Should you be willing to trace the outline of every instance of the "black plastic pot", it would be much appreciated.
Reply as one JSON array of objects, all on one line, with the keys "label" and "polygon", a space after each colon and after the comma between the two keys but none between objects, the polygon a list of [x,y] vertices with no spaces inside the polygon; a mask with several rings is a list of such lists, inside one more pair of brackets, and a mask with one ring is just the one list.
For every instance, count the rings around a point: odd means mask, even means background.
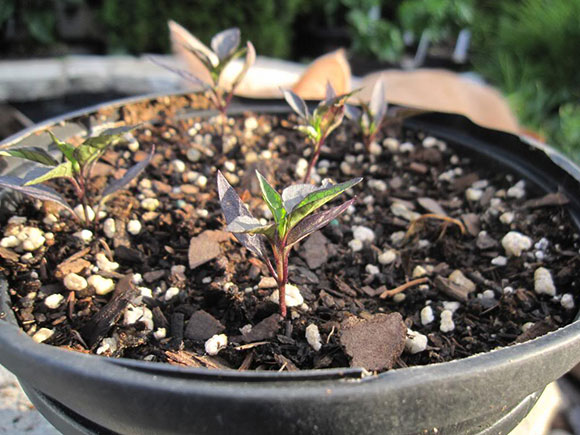
[{"label": "black plastic pot", "polygon": [[[17,376],[33,403],[63,433],[92,434],[159,434],[172,433],[222,434],[241,433],[264,434],[402,434],[419,433],[496,434],[509,432],[528,412],[545,386],[565,373],[580,361],[580,321],[529,342],[447,363],[393,370],[377,376],[365,376],[364,370],[340,369],[278,373],[188,369],[157,363],[99,357],[72,352],[33,342],[16,324],[7,294],[7,283],[0,280],[0,362]],[[571,200],[569,208],[577,224],[580,220],[580,170],[564,157],[545,146],[528,143],[515,136],[478,127],[464,117],[444,114],[432,114],[409,120],[406,126],[432,134],[481,158],[490,159],[529,180],[540,192],[564,191]],[[244,102],[244,110],[280,110],[280,103]],[[29,136],[35,130],[29,130],[5,142],[38,141],[40,136]],[[60,128],[73,130],[81,128],[73,122],[64,122]]]}]

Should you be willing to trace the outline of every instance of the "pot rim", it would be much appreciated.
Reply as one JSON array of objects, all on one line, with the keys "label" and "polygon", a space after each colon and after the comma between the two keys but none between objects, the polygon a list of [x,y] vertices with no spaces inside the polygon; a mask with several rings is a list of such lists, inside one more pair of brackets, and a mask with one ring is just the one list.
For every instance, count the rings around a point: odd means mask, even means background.
[{"label": "pot rim", "polygon": [[[111,358],[65,350],[53,346],[35,343],[16,323],[7,293],[7,282],[0,276],[0,343],[3,349],[11,348],[20,355],[20,359],[26,356],[41,360],[50,365],[70,364],[73,370],[92,366],[99,376],[114,380],[127,369],[138,372],[175,378],[243,382],[285,382],[321,380],[358,380],[353,384],[366,384],[370,381],[378,380],[412,385],[429,378],[445,379],[461,377],[469,377],[482,370],[487,370],[491,365],[497,368],[532,359],[538,354],[555,354],[562,349],[570,349],[580,343],[580,312],[572,323],[529,341],[446,362],[395,369],[376,375],[371,375],[363,368],[312,369],[295,372],[248,371],[199,368],[184,368],[164,363],[118,358]],[[0,143],[0,148],[14,145],[34,133],[68,120],[91,114],[105,107],[112,108],[167,96],[190,95],[197,92],[157,93],[123,98],[77,110],[45,120],[8,137]],[[519,136],[478,126],[462,115],[432,112],[415,118],[421,120],[431,115],[445,119],[452,119],[490,134],[508,137],[544,154],[557,166],[580,184],[580,168],[561,153],[547,145],[526,136]],[[251,103],[263,108],[282,109],[281,100],[256,100],[248,98],[235,98],[236,106]],[[411,121],[406,124],[419,128],[424,124]],[[8,367],[18,373],[18,367]]]}]

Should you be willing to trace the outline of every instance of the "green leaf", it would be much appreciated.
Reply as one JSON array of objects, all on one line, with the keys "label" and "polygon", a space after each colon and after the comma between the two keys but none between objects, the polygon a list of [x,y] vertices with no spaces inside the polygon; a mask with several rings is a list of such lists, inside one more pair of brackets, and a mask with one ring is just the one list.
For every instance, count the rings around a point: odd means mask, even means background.
[{"label": "green leaf", "polygon": [[307,216],[348,189],[361,182],[362,178],[359,177],[342,183],[318,190],[310,194],[298,204],[288,218],[288,230],[290,230]]},{"label": "green leaf", "polygon": [[56,178],[65,178],[72,177],[75,175],[72,162],[68,161],[63,163],[62,163],[44,174],[40,176],[28,181],[24,184],[25,186],[37,184]]},{"label": "green leaf", "polygon": [[278,232],[281,238],[285,235],[286,229],[286,216],[287,214],[281,197],[278,193],[257,170],[256,173],[262,192],[262,197],[268,206],[274,217],[275,221],[278,225]]},{"label": "green leaf", "polygon": [[8,156],[20,158],[30,161],[39,163],[48,166],[54,166],[58,165],[58,161],[57,161],[49,154],[41,148],[35,147],[21,147],[23,148],[10,149],[6,149],[0,150],[0,156]]},{"label": "green leaf", "polygon": [[48,133],[51,137],[53,142],[59,149],[62,152],[66,159],[72,162],[76,162],[76,159],[74,157],[74,153],[75,147],[72,145],[67,143],[60,140],[50,131],[48,131]]},{"label": "green leaf", "polygon": [[85,166],[100,157],[105,152],[107,148],[116,144],[122,140],[123,135],[133,130],[136,126],[124,126],[106,130],[98,135],[87,139],[79,146],[75,148],[73,155],[76,160],[81,166]]}]

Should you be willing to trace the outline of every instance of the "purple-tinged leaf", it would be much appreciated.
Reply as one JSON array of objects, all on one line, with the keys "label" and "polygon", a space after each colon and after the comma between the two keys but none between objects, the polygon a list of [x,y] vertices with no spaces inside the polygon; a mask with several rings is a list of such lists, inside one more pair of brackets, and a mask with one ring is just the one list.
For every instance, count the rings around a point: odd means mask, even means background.
[{"label": "purple-tinged leaf", "polygon": [[244,64],[241,71],[236,78],[232,86],[232,93],[242,81],[246,75],[249,69],[254,65],[256,58],[256,52],[254,47],[252,43],[248,40],[246,48],[246,55]]},{"label": "purple-tinged leaf", "polygon": [[41,185],[29,186],[24,185],[24,180],[18,177],[6,176],[0,176],[0,188],[7,188],[34,198],[44,201],[52,201],[62,206],[74,214],[72,209],[63,197],[50,187]]},{"label": "purple-tinged leaf", "polygon": [[325,96],[324,103],[329,103],[337,97],[336,93],[330,81],[326,82]]},{"label": "purple-tinged leaf", "polygon": [[226,230],[235,233],[257,234],[261,234],[265,235],[268,239],[274,240],[276,233],[276,227],[272,224],[266,225],[262,225],[258,219],[248,216],[239,216],[232,221],[228,226],[227,224]]},{"label": "purple-tinged leaf", "polygon": [[57,161],[49,154],[43,149],[38,147],[21,147],[23,148],[5,149],[0,149],[0,156],[7,156],[20,158],[47,166],[54,166],[58,165],[58,161]]},{"label": "purple-tinged leaf", "polygon": [[309,113],[308,108],[304,100],[299,96],[290,90],[282,90],[284,97],[286,101],[290,106],[302,119],[307,120],[309,119]]},{"label": "purple-tinged leaf", "polygon": [[[233,188],[228,182],[219,170],[217,176],[218,193],[223,214],[228,225],[234,221],[237,217],[244,216],[253,217],[247,208],[243,203]],[[242,245],[259,257],[267,258],[267,253],[263,241],[263,236],[259,235],[246,234],[242,233],[234,233],[235,237],[239,240]]]},{"label": "purple-tinged leaf", "polygon": [[328,187],[319,189],[310,194],[294,208],[293,212],[288,216],[288,228],[291,229],[295,226],[307,216],[348,189],[354,186],[362,181],[362,177],[351,179],[351,180]]},{"label": "purple-tinged leaf", "polygon": [[216,53],[220,61],[222,61],[230,56],[236,49],[240,43],[240,30],[237,28],[231,28],[220,32],[212,38],[211,45],[212,50]]},{"label": "purple-tinged leaf", "polygon": [[348,104],[346,105],[345,106],[345,116],[349,119],[353,121],[358,122],[360,119],[362,115],[362,110],[357,107]]},{"label": "purple-tinged leaf", "polygon": [[174,73],[175,73],[184,79],[197,85],[202,87],[204,90],[209,88],[210,84],[206,82],[202,79],[187,71],[182,69],[173,67],[166,64],[162,62],[151,56],[147,58],[159,66]]},{"label": "purple-tinged leaf", "polygon": [[325,211],[309,215],[301,221],[293,228],[289,231],[287,242],[287,246],[289,247],[295,244],[311,234],[327,225],[327,224],[347,210],[352,205],[356,198],[353,198],[340,205]]},{"label": "purple-tinged leaf", "polygon": [[282,191],[282,197],[283,205],[287,213],[291,213],[296,206],[306,198],[306,196],[321,188],[311,184],[296,184],[290,186],[286,188]]},{"label": "purple-tinged leaf", "polygon": [[148,166],[152,159],[154,155],[155,151],[155,147],[153,147],[149,155],[143,160],[139,162],[127,170],[123,176],[119,179],[112,182],[105,188],[102,194],[102,198],[104,199],[109,196],[118,191],[130,183],[134,179]]},{"label": "purple-tinged leaf", "polygon": [[383,81],[379,79],[375,84],[372,91],[370,102],[368,107],[373,118],[375,125],[379,125],[386,113],[387,106],[385,89]]},{"label": "purple-tinged leaf", "polygon": [[[170,36],[175,49],[179,52],[182,47],[192,53],[195,51],[203,53],[205,57],[209,60],[209,67],[205,66],[207,68],[211,69],[218,65],[219,61],[215,53],[212,52],[208,47],[183,27],[174,21],[170,20],[168,24],[170,31]],[[197,67],[194,72],[199,72]]]}]

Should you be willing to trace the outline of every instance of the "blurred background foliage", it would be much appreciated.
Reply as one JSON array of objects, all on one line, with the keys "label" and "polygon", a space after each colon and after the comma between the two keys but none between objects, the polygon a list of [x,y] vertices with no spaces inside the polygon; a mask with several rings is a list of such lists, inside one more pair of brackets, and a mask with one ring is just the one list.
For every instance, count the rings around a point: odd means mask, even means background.
[{"label": "blurred background foliage", "polygon": [[[206,42],[216,31],[233,26],[240,27],[244,37],[252,41],[261,55],[297,60],[307,60],[340,46],[349,46],[354,71],[359,74],[375,69],[399,66],[414,55],[422,37],[427,35],[431,43],[425,66],[445,66],[459,71],[472,70],[503,91],[523,125],[580,160],[580,63],[578,52],[580,45],[580,0],[512,0],[505,2],[489,0],[247,0],[240,2],[212,0],[0,0],[0,50],[12,58],[81,53],[120,53],[167,52],[169,48],[166,21],[173,18]],[[457,37],[462,28],[471,31],[470,56],[467,63],[455,64],[450,60]]]}]

